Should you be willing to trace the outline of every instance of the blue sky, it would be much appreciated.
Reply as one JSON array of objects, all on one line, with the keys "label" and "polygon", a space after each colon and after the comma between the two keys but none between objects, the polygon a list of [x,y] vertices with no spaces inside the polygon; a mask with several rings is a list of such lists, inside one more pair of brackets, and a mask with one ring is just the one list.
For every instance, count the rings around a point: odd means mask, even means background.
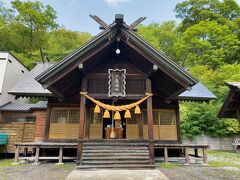
[{"label": "blue sky", "polygon": [[[93,35],[97,34],[101,30],[98,30],[98,24],[93,20],[89,16],[89,14],[97,15],[98,16],[108,23],[112,23],[114,18],[115,14],[120,13],[124,15],[125,22],[129,24],[136,20],[138,17],[145,16],[148,18],[142,24],[148,24],[152,22],[162,22],[170,20],[175,20],[180,23],[180,20],[175,18],[175,14],[174,9],[177,3],[184,0],[39,0],[45,5],[49,4],[56,10],[58,18],[57,21],[58,23],[68,29],[76,31],[80,31],[89,32]],[[10,6],[10,0],[2,0],[6,5]]]}]

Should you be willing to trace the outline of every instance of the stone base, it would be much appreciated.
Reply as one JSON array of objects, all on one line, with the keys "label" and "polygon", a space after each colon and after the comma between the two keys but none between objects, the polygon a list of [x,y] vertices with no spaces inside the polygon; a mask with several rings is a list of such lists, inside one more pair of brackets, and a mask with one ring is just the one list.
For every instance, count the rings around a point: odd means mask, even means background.
[{"label": "stone base", "polygon": [[15,165],[19,165],[21,163],[12,163],[13,167]]},{"label": "stone base", "polygon": [[64,163],[57,163],[54,165],[64,165]]},{"label": "stone base", "polygon": [[37,163],[36,164],[35,162],[31,164],[35,165],[40,165],[40,162]]}]

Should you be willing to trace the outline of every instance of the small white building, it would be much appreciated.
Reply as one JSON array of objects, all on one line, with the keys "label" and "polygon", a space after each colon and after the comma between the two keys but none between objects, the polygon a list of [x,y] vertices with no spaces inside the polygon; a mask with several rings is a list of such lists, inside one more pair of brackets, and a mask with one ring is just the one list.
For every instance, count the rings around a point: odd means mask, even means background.
[{"label": "small white building", "polygon": [[22,80],[28,76],[29,75],[29,71],[14,55],[9,52],[0,52],[0,106],[10,102],[23,101],[21,102],[26,103],[27,101],[27,99],[23,98],[25,99],[19,98],[21,99],[16,100],[14,96],[10,94],[8,94],[8,90],[13,87],[16,83]]}]

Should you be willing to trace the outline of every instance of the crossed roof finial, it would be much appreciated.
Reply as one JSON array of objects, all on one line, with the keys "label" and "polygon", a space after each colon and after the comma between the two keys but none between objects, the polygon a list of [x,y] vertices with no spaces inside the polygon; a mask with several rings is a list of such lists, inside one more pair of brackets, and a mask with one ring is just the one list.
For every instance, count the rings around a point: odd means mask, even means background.
[{"label": "crossed roof finial", "polygon": [[[99,28],[103,30],[107,29],[111,26],[109,25],[104,21],[102,19],[95,15],[90,15],[90,17],[96,21],[100,26]],[[138,25],[146,19],[146,17],[141,17],[139,18],[135,21],[129,25],[127,26],[132,30],[137,30],[135,29],[137,25]],[[115,23],[120,25],[125,22],[122,20],[124,19],[124,15],[122,14],[116,14],[115,17]]]}]

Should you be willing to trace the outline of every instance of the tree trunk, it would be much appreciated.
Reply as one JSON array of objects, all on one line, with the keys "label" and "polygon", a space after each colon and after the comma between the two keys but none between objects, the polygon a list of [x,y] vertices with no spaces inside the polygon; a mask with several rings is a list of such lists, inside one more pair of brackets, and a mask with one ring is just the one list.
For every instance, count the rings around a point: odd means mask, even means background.
[{"label": "tree trunk", "polygon": [[43,52],[41,46],[40,48],[40,53],[42,60],[43,65],[44,63],[44,57]]}]

